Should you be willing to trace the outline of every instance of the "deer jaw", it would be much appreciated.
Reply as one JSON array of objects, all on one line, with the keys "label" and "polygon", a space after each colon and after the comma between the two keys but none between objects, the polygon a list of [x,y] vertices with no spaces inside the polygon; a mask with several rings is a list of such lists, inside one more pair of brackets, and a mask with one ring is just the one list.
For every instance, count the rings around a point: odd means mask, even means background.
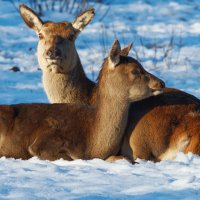
[{"label": "deer jaw", "polygon": [[[142,70],[136,72],[132,72],[131,75],[135,83],[135,85],[139,85],[137,87],[133,87],[129,92],[129,98],[132,99],[134,100],[132,101],[138,101],[151,96],[155,96],[160,94],[162,93],[162,89],[165,85],[164,86],[164,82],[158,82],[158,79],[154,76],[147,72],[142,68],[141,68]],[[143,75],[139,76],[138,77],[138,73],[140,73]],[[149,84],[145,84],[145,82],[147,83]],[[140,79],[139,81],[137,80]]]}]

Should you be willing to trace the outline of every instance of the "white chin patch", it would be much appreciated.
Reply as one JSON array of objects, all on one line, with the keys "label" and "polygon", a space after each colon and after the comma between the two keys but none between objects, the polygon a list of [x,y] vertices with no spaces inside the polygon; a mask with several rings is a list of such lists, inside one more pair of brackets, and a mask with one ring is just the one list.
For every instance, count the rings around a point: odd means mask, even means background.
[{"label": "white chin patch", "polygon": [[153,96],[156,96],[163,93],[163,91],[159,90],[157,90],[153,92]]},{"label": "white chin patch", "polygon": [[51,65],[50,70],[52,71],[50,72],[56,73],[60,73],[60,70],[58,66],[56,65]]}]

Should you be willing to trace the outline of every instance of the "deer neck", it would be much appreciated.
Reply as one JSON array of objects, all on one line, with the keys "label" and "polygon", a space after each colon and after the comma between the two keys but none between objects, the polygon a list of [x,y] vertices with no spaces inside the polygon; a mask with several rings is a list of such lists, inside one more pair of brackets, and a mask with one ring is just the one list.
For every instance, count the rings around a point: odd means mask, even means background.
[{"label": "deer neck", "polygon": [[110,156],[118,153],[119,149],[124,133],[127,122],[129,105],[131,104],[125,99],[127,98],[120,97],[116,97],[116,95],[111,95],[109,91],[101,91],[101,88],[98,95],[98,101],[96,105],[96,110],[91,132],[92,132],[92,137],[90,138],[91,150],[92,155],[96,155],[96,157],[100,158],[105,159]]},{"label": "deer neck", "polygon": [[87,78],[85,74],[79,57],[77,53],[76,51],[77,60],[76,58],[77,61],[72,68],[72,70],[67,73],[52,73],[48,71],[43,72],[43,78],[42,76],[44,88],[50,102],[53,103],[86,103],[89,101],[88,98],[89,93],[88,90],[87,85],[90,80],[88,79]]}]

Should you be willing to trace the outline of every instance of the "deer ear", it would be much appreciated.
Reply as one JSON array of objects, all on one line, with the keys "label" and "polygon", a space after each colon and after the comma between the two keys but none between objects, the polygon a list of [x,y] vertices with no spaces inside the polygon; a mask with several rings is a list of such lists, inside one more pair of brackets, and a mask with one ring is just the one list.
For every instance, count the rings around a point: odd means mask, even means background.
[{"label": "deer ear", "polygon": [[114,69],[116,65],[120,62],[120,58],[121,48],[120,44],[118,40],[115,40],[111,48],[108,59],[109,59],[109,67],[110,69]]},{"label": "deer ear", "polygon": [[43,23],[42,21],[36,13],[28,7],[23,4],[22,3],[19,7],[19,10],[22,17],[24,21],[27,25],[29,28],[33,29],[37,32],[39,32],[41,30]]},{"label": "deer ear", "polygon": [[126,47],[122,49],[120,55],[124,56],[128,56],[129,53],[132,47],[132,43],[130,44]]},{"label": "deer ear", "polygon": [[89,23],[93,18],[95,14],[94,12],[94,8],[89,8],[89,9],[83,12],[76,18],[72,24],[73,28],[77,30],[79,31],[77,32],[81,32]]}]

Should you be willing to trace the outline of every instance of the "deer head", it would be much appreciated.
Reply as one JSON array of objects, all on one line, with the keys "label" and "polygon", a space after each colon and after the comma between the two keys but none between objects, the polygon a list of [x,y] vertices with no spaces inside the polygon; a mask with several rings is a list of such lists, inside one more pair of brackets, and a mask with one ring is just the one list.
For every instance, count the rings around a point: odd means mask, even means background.
[{"label": "deer head", "polygon": [[[108,57],[105,61],[104,65],[99,76],[100,81],[106,79],[104,87],[110,88],[109,93],[114,95],[117,99],[121,95],[122,98],[126,96],[131,101],[135,101],[143,99],[161,93],[161,89],[165,87],[164,82],[153,75],[146,71],[138,61],[133,58],[127,56],[130,49],[131,45],[122,50],[117,39],[113,44]],[[115,94],[117,89],[120,93]],[[110,87],[110,85],[114,85],[114,87]],[[109,78],[108,76],[109,73]]]},{"label": "deer head", "polygon": [[94,10],[95,9],[91,8],[82,13],[71,23],[66,21],[57,23],[53,22],[43,22],[37,14],[32,10],[26,6],[22,4],[20,7],[20,13],[24,21],[29,28],[33,29],[37,33],[39,41],[38,42],[38,61],[41,69],[46,71],[50,71],[54,73],[66,73],[72,70],[76,65],[79,60],[74,43],[78,35],[84,28],[94,17]]}]

